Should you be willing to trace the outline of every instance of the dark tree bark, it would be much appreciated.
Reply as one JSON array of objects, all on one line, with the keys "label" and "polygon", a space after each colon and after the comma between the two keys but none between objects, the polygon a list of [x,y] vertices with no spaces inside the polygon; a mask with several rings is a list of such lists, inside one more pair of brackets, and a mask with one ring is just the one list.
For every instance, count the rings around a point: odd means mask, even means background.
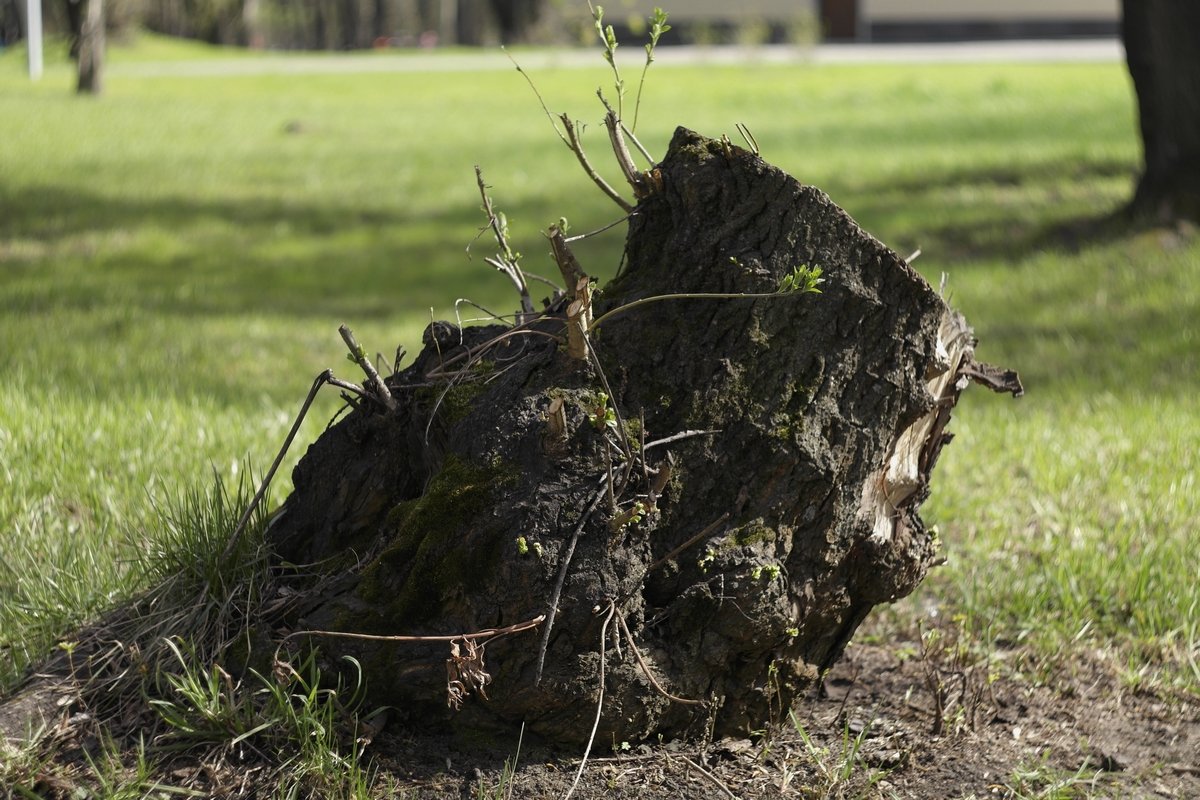
[{"label": "dark tree bark", "polygon": [[1160,221],[1182,218],[1200,220],[1200,44],[1200,4],[1191,0],[1123,0],[1123,33],[1128,67],[1137,96],[1144,153],[1144,167],[1129,209],[1135,216]]},{"label": "dark tree bark", "polygon": [[394,4],[384,0],[373,0],[372,7],[372,33],[374,37],[389,37],[395,32],[394,11]]},{"label": "dark tree bark", "polygon": [[25,8],[23,4],[18,2],[6,2],[0,0],[0,46],[7,46],[18,41],[26,36],[27,21]]},{"label": "dark tree bark", "polygon": [[524,40],[539,20],[545,0],[492,0],[491,4],[499,26],[501,41],[506,44],[516,43]]},{"label": "dark tree bark", "polygon": [[[835,661],[871,607],[909,594],[937,559],[938,543],[918,516],[951,409],[975,366],[967,325],[906,262],[863,231],[819,190],[802,185],[749,152],[679,129],[656,175],[662,180],[630,221],[624,274],[603,291],[597,314],[656,295],[686,293],[770,293],[800,264],[820,266],[828,279],[821,294],[748,299],[674,299],[645,304],[605,323],[591,336],[603,373],[570,357],[553,337],[564,333],[561,307],[531,325],[534,332],[503,337],[506,329],[431,325],[415,364],[389,381],[398,411],[357,410],[315,442],[294,472],[295,491],[267,535],[285,562],[321,565],[297,628],[375,634],[444,634],[505,626],[546,613],[554,625],[496,641],[487,649],[488,697],[469,700],[458,714],[446,711],[446,642],[384,643],[313,637],[327,653],[353,654],[364,667],[374,701],[401,709],[411,723],[478,727],[517,719],[556,742],[582,741],[589,735],[602,674],[606,689],[599,741],[746,733],[781,711]],[[604,425],[602,390],[621,414],[633,459],[622,455],[621,424]],[[602,633],[610,608],[609,638],[628,625],[619,652]],[[654,450],[640,444],[687,431],[693,433]],[[642,502],[643,519],[622,526],[635,502]]]},{"label": "dark tree bark", "polygon": [[496,33],[496,24],[491,4],[488,0],[460,0],[457,4],[457,16],[455,20],[455,37],[458,44],[477,46],[494,42],[498,37]]},{"label": "dark tree bark", "polygon": [[524,41],[540,17],[544,6],[544,0],[461,0],[458,4],[457,37],[459,43],[469,45],[483,45],[495,42],[509,44]]},{"label": "dark tree bark", "polygon": [[340,49],[349,50],[370,46],[370,38],[362,28],[363,15],[360,0],[339,0],[337,5],[340,39],[339,43]]},{"label": "dark tree bark", "polygon": [[821,0],[820,9],[820,16],[824,37],[833,40],[852,40],[858,37],[858,0]]},{"label": "dark tree bark", "polygon": [[80,41],[86,13],[86,0],[66,0],[65,6],[69,33],[69,55],[72,60],[78,61],[80,48]]},{"label": "dark tree bark", "polygon": [[98,95],[103,93],[103,75],[106,40],[104,5],[104,0],[82,0],[85,6],[78,42],[78,73],[77,92]]}]

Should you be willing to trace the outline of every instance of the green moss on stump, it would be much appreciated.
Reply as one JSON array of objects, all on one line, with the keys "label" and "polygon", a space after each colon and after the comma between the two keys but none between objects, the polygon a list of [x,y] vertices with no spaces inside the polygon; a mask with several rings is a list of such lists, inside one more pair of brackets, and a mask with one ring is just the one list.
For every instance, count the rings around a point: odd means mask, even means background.
[{"label": "green moss on stump", "polygon": [[361,596],[376,608],[385,625],[405,627],[426,621],[436,613],[444,598],[461,586],[478,584],[486,577],[486,571],[497,563],[502,538],[477,527],[485,512],[497,502],[503,487],[515,483],[516,475],[502,463],[480,467],[451,454],[421,497],[400,503],[387,517],[386,527],[394,532],[392,542],[363,572]]}]

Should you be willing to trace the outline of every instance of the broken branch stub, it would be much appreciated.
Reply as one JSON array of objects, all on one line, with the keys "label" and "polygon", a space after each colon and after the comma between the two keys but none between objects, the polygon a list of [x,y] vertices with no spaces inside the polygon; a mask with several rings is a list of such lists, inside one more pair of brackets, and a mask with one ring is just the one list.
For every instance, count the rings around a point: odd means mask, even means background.
[{"label": "broken branch stub", "polygon": [[[268,534],[283,561],[309,565],[303,627],[373,634],[427,635],[505,625],[547,613],[537,646],[513,636],[487,644],[487,697],[461,694],[461,711],[446,709],[447,666],[444,645],[332,638],[321,646],[359,659],[374,702],[398,707],[412,725],[478,726],[519,722],[558,742],[585,742],[591,734],[601,674],[605,685],[597,735],[604,741],[745,733],[758,728],[834,662],[871,608],[911,593],[937,559],[938,542],[919,517],[952,409],[969,378],[1002,383],[1004,374],[975,363],[971,330],[923,278],[818,190],[803,185],[749,152],[680,128],[629,224],[623,275],[594,298],[595,315],[659,295],[768,294],[801,265],[821,267],[823,293],[646,304],[609,318],[581,362],[559,346],[565,318],[579,294],[515,331],[493,325],[435,337],[409,368],[387,380],[398,410],[387,415],[364,403],[315,442],[293,475],[295,490]],[[599,609],[612,608],[624,647],[601,656]],[[482,667],[462,652],[450,680],[483,686]],[[616,412],[613,425],[596,424],[600,393]],[[652,447],[670,442],[671,462]]]},{"label": "broken branch stub", "polygon": [[583,271],[577,259],[567,243],[560,225],[552,224],[547,235],[551,245],[552,253],[563,279],[568,301],[566,312],[568,351],[571,357],[577,360],[586,360],[588,355],[586,338],[590,333],[592,318],[592,289],[589,276]]}]

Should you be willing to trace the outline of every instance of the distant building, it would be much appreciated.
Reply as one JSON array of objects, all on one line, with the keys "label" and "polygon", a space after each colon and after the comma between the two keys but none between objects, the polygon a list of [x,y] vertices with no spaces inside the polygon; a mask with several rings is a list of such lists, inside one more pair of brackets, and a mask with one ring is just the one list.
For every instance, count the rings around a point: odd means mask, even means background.
[{"label": "distant building", "polygon": [[756,30],[767,41],[784,41],[807,28],[812,37],[833,41],[884,41],[1019,38],[1050,38],[1117,35],[1119,26],[1119,0],[736,0],[690,0],[675,5],[668,0],[609,0],[603,4],[607,19],[620,25],[623,18],[648,16],[655,5],[665,7],[677,32],[668,41],[696,41],[706,34],[723,41],[737,40],[740,32]]},{"label": "distant building", "polygon": [[819,0],[826,38],[836,40],[885,41],[948,39],[1036,38],[1117,35],[1120,21],[1119,0]]}]

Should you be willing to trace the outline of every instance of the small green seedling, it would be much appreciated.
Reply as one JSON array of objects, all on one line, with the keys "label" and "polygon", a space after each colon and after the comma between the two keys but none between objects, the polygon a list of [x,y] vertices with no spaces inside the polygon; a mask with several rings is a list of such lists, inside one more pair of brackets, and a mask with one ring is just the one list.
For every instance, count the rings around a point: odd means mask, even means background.
[{"label": "small green seedling", "polygon": [[617,426],[617,421],[615,410],[609,403],[609,396],[601,391],[595,395],[595,400],[588,413],[588,422],[598,431],[603,432],[606,428],[616,430]]},{"label": "small green seedling", "polygon": [[768,565],[760,565],[753,568],[751,572],[752,579],[756,581],[765,578],[769,582],[773,581],[780,577],[781,573],[781,568],[776,564],[770,564]]},{"label": "small green seedling", "polygon": [[825,281],[821,276],[823,271],[820,267],[810,267],[806,265],[800,265],[784,276],[779,285],[778,292],[782,294],[797,293],[819,293],[822,291],[817,287]]}]

